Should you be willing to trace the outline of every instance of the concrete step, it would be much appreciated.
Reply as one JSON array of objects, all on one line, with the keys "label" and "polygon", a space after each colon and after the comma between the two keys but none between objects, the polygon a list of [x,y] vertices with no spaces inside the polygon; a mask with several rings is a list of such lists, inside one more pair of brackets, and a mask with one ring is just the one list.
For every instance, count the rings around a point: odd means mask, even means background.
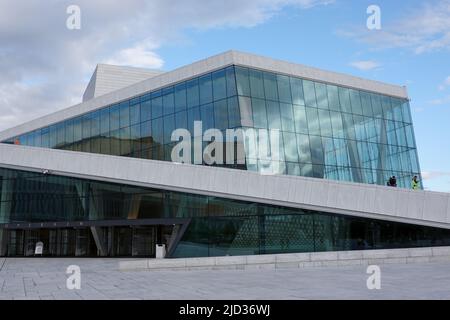
[{"label": "concrete step", "polygon": [[318,267],[335,266],[360,265],[401,264],[420,263],[444,261],[450,261],[450,247],[434,247],[430,248],[389,249],[379,250],[349,251],[302,253],[238,256],[208,257],[194,258],[152,259],[139,259],[121,260],[119,263],[119,270],[151,270],[155,271],[198,270],[269,269]]}]

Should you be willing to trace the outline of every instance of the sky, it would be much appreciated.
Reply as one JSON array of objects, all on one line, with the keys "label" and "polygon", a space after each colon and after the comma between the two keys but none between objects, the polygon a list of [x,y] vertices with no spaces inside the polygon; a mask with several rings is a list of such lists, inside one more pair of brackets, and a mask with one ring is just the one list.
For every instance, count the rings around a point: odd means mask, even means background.
[{"label": "sky", "polygon": [[[409,94],[419,156],[425,189],[450,192],[450,0],[367,1],[361,0],[157,0],[150,1],[138,0],[117,1],[112,0],[0,0],[0,131],[81,102],[82,94],[97,63],[107,63],[170,70],[230,49],[234,49],[394,84],[407,86]],[[367,8],[371,5],[378,5],[381,15],[381,28],[374,30],[367,29]],[[70,16],[66,10],[71,4],[80,7],[80,29],[69,30],[65,24]]]}]

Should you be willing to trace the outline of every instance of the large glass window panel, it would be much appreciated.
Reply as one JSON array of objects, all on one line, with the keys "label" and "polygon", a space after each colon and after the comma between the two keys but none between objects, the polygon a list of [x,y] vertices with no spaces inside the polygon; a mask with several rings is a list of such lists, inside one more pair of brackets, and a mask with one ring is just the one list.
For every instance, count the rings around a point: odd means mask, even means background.
[{"label": "large glass window panel", "polygon": [[[56,125],[56,146],[57,148],[61,148],[64,146],[65,142],[65,131],[64,124],[63,122]],[[33,133],[31,145],[35,145],[34,142],[34,133]]]},{"label": "large glass window panel", "polygon": [[109,108],[105,108],[100,111],[100,131],[102,135],[109,133],[110,127],[110,121]]},{"label": "large glass window panel", "polygon": [[350,95],[350,99],[351,103],[352,111],[354,114],[361,115],[363,114],[360,95],[358,90],[350,89],[349,91]]},{"label": "large glass window panel", "polygon": [[90,115],[88,114],[89,115],[84,115],[82,119],[82,138],[83,140],[88,138],[91,137],[91,126]]},{"label": "large glass window panel", "polygon": [[371,99],[374,116],[378,118],[382,118],[383,117],[383,113],[381,101],[381,97],[379,95],[375,94],[371,94]]},{"label": "large glass window panel", "polygon": [[282,130],[291,132],[295,132],[293,108],[292,104],[288,103],[280,103],[281,118],[282,124]]},{"label": "large glass window panel", "polygon": [[281,130],[282,129],[281,124],[280,110],[279,103],[274,101],[266,101],[266,106],[268,117],[268,125],[270,129],[277,129]]},{"label": "large glass window panel", "polygon": [[100,112],[98,111],[96,111],[91,114],[91,131],[90,135],[93,137],[100,135]]},{"label": "large glass window panel", "polygon": [[161,118],[156,118],[158,119],[153,119],[151,123],[151,127],[153,140],[153,147],[163,145],[163,133],[164,135],[163,126],[163,119]]},{"label": "large glass window panel", "polygon": [[341,113],[339,112],[334,111],[330,111],[330,115],[332,127],[333,137],[338,138],[344,138],[344,131],[342,121]]},{"label": "large glass window panel", "polygon": [[352,112],[350,99],[349,90],[350,89],[340,87],[338,88],[339,94],[339,96],[341,111],[345,112],[350,113]]},{"label": "large glass window panel", "polygon": [[[333,139],[333,143],[335,147],[335,152],[336,156],[337,166],[344,167],[349,167],[350,165],[349,155],[347,147],[345,140],[341,139]],[[344,180],[348,181],[351,179],[345,179]]]},{"label": "large glass window panel", "polygon": [[[53,125],[49,127],[49,136],[50,148],[55,148],[56,146],[56,125]],[[25,145],[29,145],[28,140],[28,134],[24,135],[25,140],[23,144]]]},{"label": "large glass window panel", "polygon": [[305,105],[303,89],[303,82],[301,79],[292,77],[290,79],[291,89],[292,101],[294,105]]},{"label": "large glass window panel", "polygon": [[46,128],[42,128],[41,133],[42,137],[41,141],[42,147],[47,148],[49,148],[50,142],[49,131],[49,127],[44,127]]},{"label": "large glass window panel", "polygon": [[110,131],[114,131],[120,128],[120,109],[119,105],[115,105],[110,108]]},{"label": "large glass window panel", "polygon": [[265,100],[261,99],[254,98],[252,99],[252,103],[253,119],[254,127],[259,128],[268,128],[267,119],[266,105]]},{"label": "large glass window panel", "polygon": [[137,124],[130,127],[130,135],[131,149],[131,153],[136,152],[141,150],[141,139],[140,124]]},{"label": "large glass window panel", "polygon": [[130,127],[128,127],[120,129],[120,154],[123,155],[129,155],[131,151],[131,144],[130,137],[131,139],[130,131]]},{"label": "large glass window panel", "polygon": [[306,115],[306,111],[304,106],[296,105],[293,106],[294,117],[295,127],[295,131],[298,133],[308,134],[308,127]]},{"label": "large glass window panel", "polygon": [[330,116],[330,112],[327,110],[319,109],[318,112],[320,128],[320,131],[322,136],[331,137],[332,135],[332,129]]},{"label": "large glass window panel", "polygon": [[414,173],[418,173],[420,172],[419,168],[419,164],[417,154],[417,150],[413,149],[415,150],[410,150],[409,153],[412,168],[412,172]]},{"label": "large glass window panel", "polygon": [[187,106],[186,89],[186,84],[184,81],[183,83],[176,85],[174,91],[175,89],[175,112],[186,110]]},{"label": "large glass window panel", "polygon": [[[39,129],[35,131],[34,136],[34,146],[39,147],[41,147],[42,143],[42,138],[41,129]],[[67,123],[64,125],[64,129],[66,127]]]},{"label": "large glass window panel", "polygon": [[411,163],[408,150],[406,149],[408,148],[402,148],[401,154],[400,154],[402,166],[402,171],[407,172],[412,172],[411,169]]},{"label": "large glass window panel", "polygon": [[366,142],[364,141],[357,141],[356,143],[357,145],[360,163],[359,166],[365,168],[370,168],[370,153]]},{"label": "large glass window panel", "polygon": [[130,124],[133,125],[134,125],[140,122],[140,104],[135,104],[131,106],[130,107]]},{"label": "large glass window panel", "polygon": [[175,129],[175,115],[173,114],[165,116],[164,117],[164,142],[163,140],[164,144],[172,143],[171,142],[171,136],[173,132]]},{"label": "large glass window panel", "polygon": [[306,107],[306,111],[308,127],[309,134],[314,135],[320,135],[320,129],[318,115],[318,111],[316,108]]},{"label": "large glass window panel", "polygon": [[175,125],[177,129],[180,128],[188,129],[187,122],[187,111],[180,111],[182,112],[177,112],[175,115]]},{"label": "large glass window panel", "polygon": [[327,92],[329,105],[329,109],[331,110],[340,111],[340,105],[339,98],[338,87],[333,85],[327,85]]},{"label": "large glass window panel", "polygon": [[354,126],[355,130],[356,138],[357,140],[361,140],[366,141],[367,139],[365,129],[364,117],[356,115],[353,115]]},{"label": "large glass window panel", "polygon": [[312,163],[315,164],[323,164],[325,163],[323,146],[322,145],[322,140],[320,136],[310,136],[310,141],[311,153]]},{"label": "large glass window panel", "polygon": [[227,99],[228,109],[228,113],[229,127],[232,128],[239,127],[241,124],[240,114],[238,100],[236,96]]},{"label": "large glass window panel", "polygon": [[163,101],[162,97],[152,98],[152,112],[151,110],[152,115],[152,119],[158,118],[162,116],[163,114]]},{"label": "large glass window panel", "polygon": [[370,117],[374,117],[373,112],[371,100],[371,97],[369,93],[361,91],[360,93],[361,99],[362,108],[363,112],[363,115]]},{"label": "large glass window panel", "polygon": [[228,97],[233,96],[237,94],[237,89],[236,84],[234,67],[228,67],[226,70],[227,91],[227,95]]},{"label": "large glass window panel", "polygon": [[237,86],[237,91],[238,95],[249,96],[250,96],[251,92],[250,91],[249,76],[249,72],[247,68],[239,67],[235,67],[236,78]]},{"label": "large glass window panel", "polygon": [[274,74],[266,72],[263,73],[264,86],[265,94],[265,98],[271,100],[278,101],[278,95],[277,80],[277,76]]},{"label": "large glass window panel", "polygon": [[215,128],[222,130],[228,128],[228,116],[227,103],[227,99],[222,99],[222,100],[214,102],[214,112]]},{"label": "large glass window panel", "polygon": [[292,103],[292,98],[291,94],[290,81],[288,76],[281,75],[277,75],[278,90],[279,98],[280,102],[291,103]]},{"label": "large glass window panel", "polygon": [[129,104],[127,100],[126,102],[124,102],[120,103],[120,127],[122,128],[131,126],[130,125],[130,115]]},{"label": "large glass window panel", "polygon": [[402,109],[402,100],[394,98],[391,98],[391,103],[393,111],[393,119],[396,121],[405,121],[403,120]]},{"label": "large glass window panel", "polygon": [[375,126],[376,124],[376,119],[370,118],[365,117],[365,126],[366,130],[367,140],[371,142],[377,142],[379,141],[379,137],[377,135],[377,131]]},{"label": "large glass window panel", "polygon": [[194,136],[194,122],[197,121],[201,121],[200,113],[200,109],[199,107],[196,107],[188,109],[187,113],[188,123],[188,128],[192,136]]},{"label": "large glass window panel", "polygon": [[298,149],[299,161],[301,163],[311,163],[311,156],[310,143],[309,136],[307,135],[301,134],[297,134],[297,145]]},{"label": "large glass window panel", "polygon": [[283,141],[285,156],[285,160],[289,162],[298,162],[298,154],[296,136],[294,133],[287,132],[283,132]]},{"label": "large glass window panel", "polygon": [[173,92],[163,95],[163,113],[164,115],[173,114],[175,111],[175,104],[174,93]]},{"label": "large glass window panel", "polygon": [[396,129],[397,139],[398,145],[402,146],[406,146],[408,145],[405,132],[405,127],[400,123],[399,122]]},{"label": "large glass window panel", "polygon": [[147,100],[141,103],[141,122],[151,120],[151,111],[152,109],[151,104],[151,100]]},{"label": "large glass window panel", "polygon": [[382,106],[383,112],[383,116],[385,119],[394,120],[390,97],[384,96],[382,96],[381,99]]},{"label": "large glass window panel", "polygon": [[396,134],[395,121],[385,120],[387,133],[387,143],[390,145],[397,145],[397,139]]},{"label": "large glass window panel", "polygon": [[203,130],[205,131],[209,129],[214,128],[214,108],[212,103],[208,104],[207,104],[200,107],[200,111],[201,119],[203,126]]},{"label": "large glass window panel", "polygon": [[350,114],[343,113],[342,116],[343,123],[344,129],[344,137],[347,139],[351,139],[355,140],[356,139],[355,128],[353,122],[353,116]]},{"label": "large glass window panel", "polygon": [[195,79],[188,81],[186,85],[187,87],[187,107],[189,108],[200,105],[199,104],[199,94],[198,79]]},{"label": "large glass window panel", "polygon": [[200,98],[200,102],[201,106],[202,104],[211,103],[213,100],[212,83],[211,74],[207,74],[199,78]]},{"label": "large glass window panel", "polygon": [[250,88],[252,97],[264,99],[265,97],[264,93],[264,89],[263,72],[261,71],[249,69]]},{"label": "large glass window panel", "polygon": [[73,119],[69,119],[71,120],[66,121],[65,126],[65,140],[68,145],[71,145],[74,141],[74,123]]},{"label": "large glass window panel", "polygon": [[414,138],[412,125],[408,125],[405,127],[405,131],[407,142],[407,146],[411,148],[415,148],[415,143]]},{"label": "large glass window panel", "polygon": [[408,123],[412,123],[412,119],[411,118],[409,102],[407,100],[403,100],[402,105],[402,109],[403,121]]},{"label": "large glass window panel", "polygon": [[151,121],[147,121],[140,124],[140,125],[141,145],[142,149],[147,149],[152,147],[152,140],[153,142],[151,127]]},{"label": "large glass window panel", "polygon": [[314,82],[307,80],[303,80],[303,86],[304,90],[305,102],[306,106],[311,107],[317,107],[316,97],[315,90]]},{"label": "large glass window panel", "polygon": [[325,165],[335,167],[337,164],[335,150],[333,139],[331,138],[322,137],[322,142],[324,153],[324,161]]},{"label": "large glass window panel", "polygon": [[226,79],[225,70],[220,70],[213,73],[212,72],[213,90],[213,96],[215,101],[220,100],[226,98],[227,93],[226,88]]},{"label": "large glass window panel", "polygon": [[120,145],[121,133],[119,128],[118,130],[112,131],[111,130],[110,137],[110,147],[111,155],[120,155],[121,153],[121,149]]},{"label": "large glass window panel", "polygon": [[243,126],[247,126],[251,127],[253,126],[252,113],[251,99],[247,97],[241,97],[240,95],[239,99],[240,115],[241,119],[241,123]]},{"label": "large glass window panel", "polygon": [[80,117],[74,119],[74,142],[77,142],[81,140],[82,138],[82,118]]},{"label": "large glass window panel", "polygon": [[299,163],[296,163],[286,162],[286,167],[287,173],[288,175],[299,176],[301,175],[301,167]]},{"label": "large glass window panel", "polygon": [[324,109],[328,109],[329,107],[327,93],[327,88],[325,84],[321,83],[315,82],[315,89],[317,100],[317,106],[320,108]]}]

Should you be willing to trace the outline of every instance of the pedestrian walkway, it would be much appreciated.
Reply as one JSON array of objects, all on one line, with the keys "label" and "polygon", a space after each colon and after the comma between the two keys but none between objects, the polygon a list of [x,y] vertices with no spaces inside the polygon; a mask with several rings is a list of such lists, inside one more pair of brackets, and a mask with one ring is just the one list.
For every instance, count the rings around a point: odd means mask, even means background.
[{"label": "pedestrian walkway", "polygon": [[[266,270],[227,270],[193,271],[119,271],[119,259],[72,259],[38,258],[34,259],[18,258],[6,260],[0,274],[0,299],[196,299],[200,300],[211,299],[450,299],[450,262],[417,263],[411,264],[391,264],[381,265],[381,290],[368,290],[366,285],[367,279],[366,266],[359,265],[355,266],[308,268],[285,268]],[[81,290],[69,290],[66,286],[66,270],[69,265],[78,265],[81,269]]]}]

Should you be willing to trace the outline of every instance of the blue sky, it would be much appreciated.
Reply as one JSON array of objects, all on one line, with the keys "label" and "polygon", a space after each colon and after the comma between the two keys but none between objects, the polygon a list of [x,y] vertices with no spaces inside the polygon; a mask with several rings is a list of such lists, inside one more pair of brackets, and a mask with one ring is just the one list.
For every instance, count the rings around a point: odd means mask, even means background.
[{"label": "blue sky", "polygon": [[[450,0],[367,1],[357,0],[208,0],[129,0],[125,7],[122,2],[113,0],[79,1],[49,0],[44,3],[39,0],[18,1],[14,0],[0,0],[0,130],[78,103],[96,63],[109,63],[139,66],[169,70],[226,50],[235,49],[390,83],[408,86],[421,167],[425,179],[424,184],[427,189],[450,192]],[[82,15],[82,30],[68,31],[65,27],[66,14],[65,7],[71,4],[80,5]],[[373,3],[381,8],[381,30],[367,30],[367,7]]]}]

